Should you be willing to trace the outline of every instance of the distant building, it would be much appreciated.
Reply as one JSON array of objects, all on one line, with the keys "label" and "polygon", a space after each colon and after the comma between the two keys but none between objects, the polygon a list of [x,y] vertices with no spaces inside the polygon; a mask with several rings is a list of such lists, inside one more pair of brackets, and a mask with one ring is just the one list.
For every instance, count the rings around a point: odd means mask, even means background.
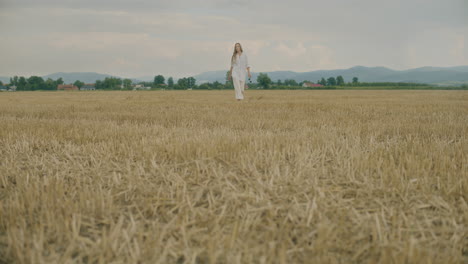
[{"label": "distant building", "polygon": [[6,86],[0,85],[0,91],[7,91],[8,89],[8,87]]},{"label": "distant building", "polygon": [[76,86],[72,84],[62,84],[64,85],[59,85],[57,86],[57,90],[78,90],[80,89]]},{"label": "distant building", "polygon": [[8,90],[9,91],[16,91],[17,87],[18,86],[10,86]]},{"label": "distant building", "polygon": [[152,87],[146,86],[141,85],[143,84],[135,84],[137,85],[133,85],[133,90],[150,90],[151,88]]},{"label": "distant building", "polygon": [[323,87],[323,85],[319,84],[310,83],[308,82],[304,82],[302,86],[305,87]]},{"label": "distant building", "polygon": [[81,90],[96,90],[95,85],[93,84],[87,84],[83,85],[80,89]]}]

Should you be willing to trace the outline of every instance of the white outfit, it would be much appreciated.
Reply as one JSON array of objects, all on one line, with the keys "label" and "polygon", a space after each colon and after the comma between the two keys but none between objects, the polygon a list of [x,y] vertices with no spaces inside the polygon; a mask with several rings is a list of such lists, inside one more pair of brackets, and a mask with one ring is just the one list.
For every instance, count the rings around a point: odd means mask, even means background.
[{"label": "white outfit", "polygon": [[232,77],[234,85],[235,91],[235,95],[236,99],[244,99],[243,93],[244,91],[245,81],[247,73],[247,68],[250,67],[250,66],[248,62],[248,58],[244,51],[240,56],[236,54],[236,60],[235,62],[231,62],[231,66],[233,67],[232,72]]}]

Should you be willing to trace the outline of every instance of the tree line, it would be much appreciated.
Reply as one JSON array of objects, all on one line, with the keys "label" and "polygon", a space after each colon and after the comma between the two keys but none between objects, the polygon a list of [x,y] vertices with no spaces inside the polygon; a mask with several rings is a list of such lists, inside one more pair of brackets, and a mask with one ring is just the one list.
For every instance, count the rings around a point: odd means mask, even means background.
[{"label": "tree line", "polygon": [[[46,90],[56,90],[58,85],[63,84],[64,84],[63,78],[59,78],[56,80],[49,78],[45,81],[42,77],[36,76],[32,76],[28,78],[26,78],[23,76],[17,77],[19,76],[15,76],[10,78],[9,86],[17,86],[16,90],[23,91]],[[4,84],[0,82],[0,85],[4,85]]]},{"label": "tree line", "polygon": [[[175,90],[198,89],[231,89],[233,88],[232,84],[224,84],[219,82],[207,83],[196,85],[196,79],[193,77],[187,77],[179,78],[176,83],[173,77],[169,77],[167,80],[163,75],[156,75],[151,83],[143,81],[136,83],[145,87],[149,87],[152,89],[171,89]],[[53,90],[57,90],[57,85],[65,84],[62,77],[55,80],[49,78],[46,80],[39,76],[32,76],[28,78],[15,76],[10,79],[9,86],[16,86],[17,91]],[[134,85],[131,79],[126,78],[124,79],[116,77],[107,77],[103,80],[96,80],[94,84],[94,88],[101,90],[132,90]],[[77,79],[73,84],[79,88],[83,87],[85,83]],[[0,86],[4,85],[0,80]]]},{"label": "tree line", "polygon": [[[328,77],[326,80],[323,76],[320,80],[316,80],[315,84],[319,84],[327,88],[331,88],[339,86],[369,87],[376,86],[380,87],[389,86],[395,87],[422,86],[431,86],[428,84],[419,83],[397,82],[360,82],[358,77],[353,77],[351,82],[345,82],[345,81],[342,75],[335,77]],[[257,78],[258,85],[264,89],[279,88],[290,89],[296,87],[302,87],[303,83],[314,83],[310,81],[306,80],[298,82],[293,79],[278,80],[275,82],[272,81],[269,76],[265,73],[260,73]]]},{"label": "tree line", "polygon": [[[293,79],[277,80],[277,82],[273,82],[270,78],[267,73],[260,73],[257,78],[257,83],[262,87],[267,90],[271,86],[302,86],[305,82],[310,83],[314,83],[314,82],[306,80],[299,82]],[[319,84],[325,86],[342,86],[346,84],[342,76],[330,77],[326,79],[322,77],[320,81],[319,79],[315,84]],[[354,77],[352,83],[348,83],[348,85],[355,85],[359,84],[358,77]]]},{"label": "tree line", "polygon": [[[197,86],[195,77],[185,77],[178,79],[176,83],[172,76],[167,79],[162,75],[156,75],[152,82],[138,82],[137,84],[154,89],[171,89],[175,90],[198,89],[206,90],[215,89],[234,89],[232,80],[229,80],[229,71],[227,71],[224,84],[218,81],[203,83]],[[359,82],[358,77],[353,77],[351,82],[346,82],[341,75],[336,77],[324,77],[314,83],[324,85],[324,88],[332,88],[338,86],[353,86],[366,87],[377,86],[381,87],[388,86],[398,87],[417,86],[429,86],[428,84],[397,82]],[[58,85],[65,83],[61,77],[56,80],[49,78],[46,80],[39,76],[32,76],[28,78],[15,76],[10,79],[10,85],[16,86],[18,91],[51,90],[56,90]],[[313,82],[306,80],[299,82],[293,79],[278,80],[275,82],[271,80],[267,73],[260,73],[257,77],[255,83],[247,83],[252,89],[301,89],[304,82],[313,83]],[[106,90],[132,90],[134,85],[132,80],[127,78],[123,79],[115,77],[107,77],[103,80],[96,80],[95,85],[95,89]],[[77,79],[73,84],[79,88],[86,84]],[[4,85],[1,81],[0,85]]]},{"label": "tree line", "polygon": [[[15,76],[10,78],[8,85],[11,86],[16,86],[17,91],[53,90],[57,90],[58,85],[65,84],[62,77],[55,80],[48,78],[45,80],[39,76],[33,76],[26,78],[23,76]],[[152,88],[161,88],[168,87],[172,89],[186,89],[194,87],[196,82],[194,77],[183,78],[179,79],[177,83],[174,83],[173,77],[169,77],[166,84],[164,76],[158,75],[154,77],[153,82],[141,82],[135,83]],[[133,89],[133,81],[127,78],[123,79],[116,77],[107,77],[103,80],[96,80],[93,86],[97,89],[108,90],[119,90],[126,89],[130,90]],[[79,88],[83,87],[85,83],[77,79],[73,84]],[[0,80],[0,86],[6,85]]]}]

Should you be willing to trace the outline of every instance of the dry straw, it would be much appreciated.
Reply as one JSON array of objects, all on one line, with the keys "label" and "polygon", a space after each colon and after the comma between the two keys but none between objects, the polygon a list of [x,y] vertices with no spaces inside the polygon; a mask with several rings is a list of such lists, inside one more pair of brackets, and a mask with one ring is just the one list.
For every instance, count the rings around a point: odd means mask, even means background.
[{"label": "dry straw", "polygon": [[0,94],[0,263],[444,263],[468,263],[468,179],[467,175],[468,95],[465,91],[249,91],[245,101],[235,102],[232,91],[204,91],[94,92],[24,92]]}]

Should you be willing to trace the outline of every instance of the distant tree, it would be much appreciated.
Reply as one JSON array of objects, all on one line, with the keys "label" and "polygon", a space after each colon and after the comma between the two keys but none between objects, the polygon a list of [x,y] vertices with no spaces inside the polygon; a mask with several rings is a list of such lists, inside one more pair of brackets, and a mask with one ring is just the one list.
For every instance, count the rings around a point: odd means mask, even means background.
[{"label": "distant tree", "polygon": [[279,78],[277,81],[277,85],[279,85],[279,86],[283,84],[281,80]]},{"label": "distant tree", "polygon": [[12,79],[10,76],[10,85],[13,86],[17,86],[18,88],[18,80],[19,82],[18,76],[14,76]]},{"label": "distant tree", "polygon": [[224,87],[226,89],[232,89],[234,88],[233,83],[233,82],[229,80],[229,77],[230,71],[227,71],[226,76],[226,81]]},{"label": "distant tree", "polygon": [[27,79],[27,83],[30,85],[29,89],[33,90],[37,90],[44,89],[45,83],[42,77],[36,76],[31,76],[31,77]]},{"label": "distant tree", "polygon": [[326,82],[325,78],[322,77],[320,81],[318,83],[324,86],[328,85],[327,84],[327,80]]},{"label": "distant tree", "polygon": [[270,86],[270,85],[272,82],[269,76],[265,73],[260,73],[257,77],[257,83],[263,87],[264,89],[268,89]]},{"label": "distant tree", "polygon": [[353,77],[352,82],[353,86],[354,85],[358,84],[358,77]]},{"label": "distant tree", "polygon": [[230,83],[229,77],[230,75],[230,71],[227,71],[226,73],[225,82],[226,84]]},{"label": "distant tree", "polygon": [[123,83],[124,89],[130,90],[130,88],[131,90],[132,80],[127,78],[123,80]]},{"label": "distant tree", "polygon": [[95,83],[95,88],[98,89],[103,89],[103,82],[100,80],[96,80]]},{"label": "distant tree", "polygon": [[116,90],[117,89],[121,89],[122,81],[120,78],[112,77],[106,77],[102,83],[102,89],[112,90],[112,89]]},{"label": "distant tree", "polygon": [[115,78],[114,81],[115,79],[115,86],[113,86],[117,89],[122,89],[123,80],[119,78]]},{"label": "distant tree", "polygon": [[15,85],[17,86],[17,90],[26,90],[27,88],[28,83],[27,79],[23,76],[22,76],[20,77],[19,78],[19,79],[15,81],[16,83]]},{"label": "distant tree", "polygon": [[329,77],[327,80],[327,84],[328,86],[332,86],[336,85],[336,79],[333,77]]},{"label": "distant tree", "polygon": [[173,77],[169,77],[168,80],[168,87],[172,88],[174,86],[174,82]]},{"label": "distant tree", "polygon": [[58,85],[61,84],[59,85],[64,84],[64,82],[61,76],[60,78],[59,78],[56,80],[56,84]]},{"label": "distant tree", "polygon": [[336,80],[336,84],[340,86],[344,85],[345,84],[344,79],[341,75],[339,76],[337,76]]},{"label": "distant tree", "polygon": [[55,81],[53,79],[49,78],[45,81],[44,89],[47,90],[55,90],[57,86]]},{"label": "distant tree", "polygon": [[299,84],[293,79],[285,79],[284,81],[284,85],[291,86],[296,86]]},{"label": "distant tree", "polygon": [[81,88],[84,84],[85,83],[78,80],[77,79],[74,83],[74,85],[78,87],[79,88]]},{"label": "distant tree", "polygon": [[178,79],[177,83],[177,87],[174,87],[174,89],[187,89],[188,87],[188,79],[185,77],[183,78]]},{"label": "distant tree", "polygon": [[194,87],[196,83],[196,79],[193,77],[189,77],[188,76],[187,81],[188,88],[192,88]]},{"label": "distant tree", "polygon": [[200,85],[196,88],[198,89],[202,89],[207,90],[211,88],[207,83],[204,83]]},{"label": "distant tree", "polygon": [[154,77],[154,85],[156,85],[165,84],[165,80],[164,76],[160,75],[158,75]]},{"label": "distant tree", "polygon": [[212,89],[223,89],[223,87],[222,83],[221,83],[217,81],[214,82],[212,87],[214,88]]},{"label": "distant tree", "polygon": [[137,83],[145,87],[154,87],[154,82],[146,82],[142,81],[142,82]]}]

